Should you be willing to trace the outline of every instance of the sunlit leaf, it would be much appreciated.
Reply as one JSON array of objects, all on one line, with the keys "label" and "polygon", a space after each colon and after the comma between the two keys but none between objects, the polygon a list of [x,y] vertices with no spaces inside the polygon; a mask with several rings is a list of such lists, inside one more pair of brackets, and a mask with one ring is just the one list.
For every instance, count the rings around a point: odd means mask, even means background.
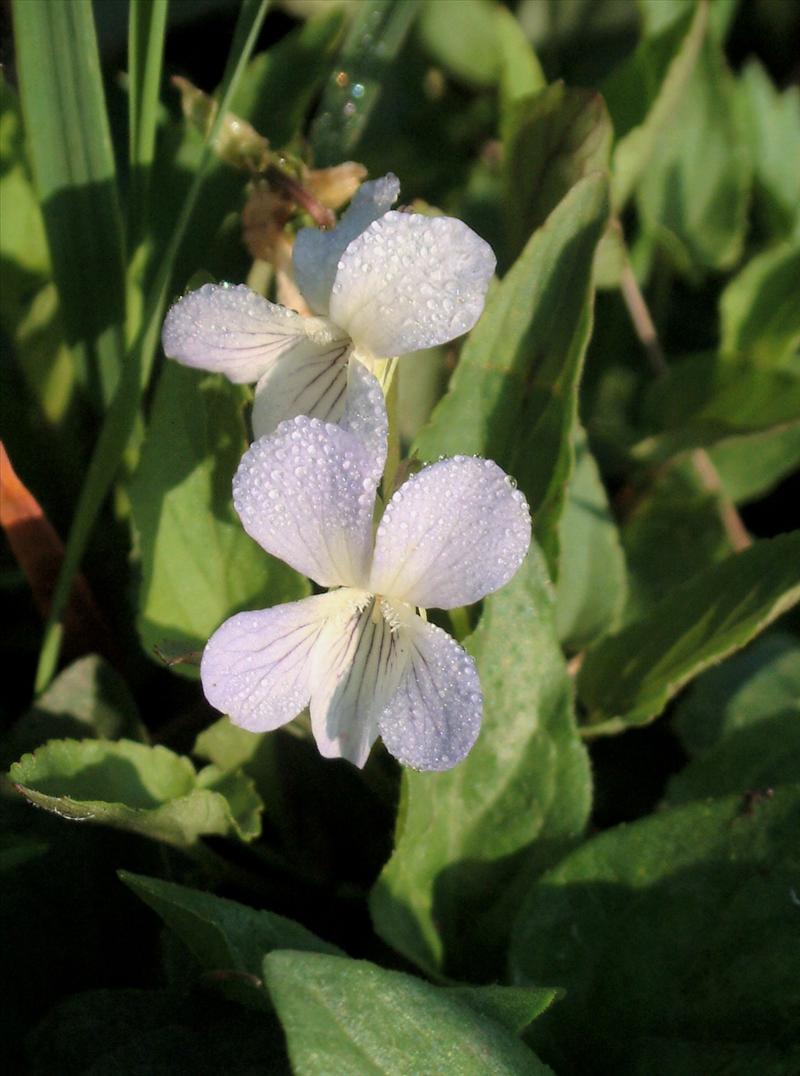
[{"label": "sunlit leaf", "polygon": [[745,644],[800,599],[800,531],[755,543],[751,548],[697,574],[683,584],[671,589],[646,615],[590,649],[577,679],[578,692],[592,723],[607,722],[611,730],[644,723],[658,715],[672,696],[703,670]]},{"label": "sunlit leaf", "polygon": [[[269,557],[244,531],[232,506],[231,481],[247,443],[242,415],[244,391],[217,376],[201,374],[168,361],[160,377],[139,466],[129,490],[134,522],[138,532],[142,567],[139,628],[145,648],[152,654],[154,646],[166,640],[188,651],[200,649],[225,618],[242,609],[262,608],[308,594],[308,584],[286,565]],[[182,663],[174,669],[185,675],[196,675],[196,668]]]},{"label": "sunlit leaf", "polygon": [[260,833],[260,802],[250,782],[240,775],[224,775],[212,765],[197,773],[189,760],[159,746],[152,747],[126,740],[115,741],[87,740],[54,740],[13,764],[8,777],[29,801],[66,819],[97,822],[144,835],[180,847],[190,847],[203,835],[232,835],[248,841]]},{"label": "sunlit leaf", "polygon": [[[744,135],[744,121],[735,83],[719,45],[707,37],[680,103],[659,136],[657,147],[637,189],[637,203],[645,228],[654,236],[677,269],[689,275],[732,267],[740,256],[744,241],[752,180],[752,163]],[[708,5],[698,5],[699,13]]]},{"label": "sunlit leaf", "polygon": [[13,8],[16,52],[25,128],[37,190],[40,199],[69,342],[85,364],[85,375],[97,394],[96,399],[107,404],[115,388],[122,364],[125,299],[123,231],[113,154],[90,0],[76,0],[66,4],[15,3]]},{"label": "sunlit leaf", "polygon": [[797,361],[800,343],[800,304],[798,300],[798,282],[800,278],[800,245],[786,245],[775,247],[753,258],[727,286],[720,299],[721,325],[721,350],[723,355],[748,354],[757,364],[768,365]]},{"label": "sunlit leaf", "polygon": [[666,129],[676,123],[679,106],[687,93],[690,78],[697,62],[706,27],[707,5],[698,3],[694,12],[688,12],[651,37],[645,38],[629,59],[616,69],[602,87],[617,139],[612,158],[612,195],[615,208],[620,211],[645,173]]},{"label": "sunlit leaf", "polygon": [[550,1072],[520,1040],[498,1023],[458,1000],[454,994],[397,971],[388,971],[366,962],[313,953],[277,952],[266,957],[263,973],[272,999],[285,1030],[294,1071],[325,1076],[331,1073],[369,1072],[389,1076],[405,1076],[409,1072],[445,1072],[458,1076],[484,1076],[486,1072],[535,1076]]},{"label": "sunlit leaf", "polygon": [[484,697],[484,725],[474,749],[454,770],[440,774],[404,773],[395,851],[374,889],[371,904],[373,918],[381,935],[406,956],[428,969],[443,964],[454,975],[486,978],[501,974],[509,923],[526,882],[561,854],[583,830],[590,806],[590,777],[587,757],[577,737],[572,709],[572,691],[556,636],[551,590],[539,555],[533,550],[514,581],[487,600],[479,627],[466,645],[477,661]]},{"label": "sunlit leaf", "polygon": [[470,453],[492,458],[517,479],[531,505],[538,537],[552,569],[557,565],[557,526],[573,461],[572,436],[576,417],[577,385],[590,329],[592,260],[608,214],[607,179],[599,174],[580,180],[537,231],[503,281],[491,291],[483,315],[464,346],[447,393],[416,440],[415,449],[422,458],[433,459],[442,454]]}]

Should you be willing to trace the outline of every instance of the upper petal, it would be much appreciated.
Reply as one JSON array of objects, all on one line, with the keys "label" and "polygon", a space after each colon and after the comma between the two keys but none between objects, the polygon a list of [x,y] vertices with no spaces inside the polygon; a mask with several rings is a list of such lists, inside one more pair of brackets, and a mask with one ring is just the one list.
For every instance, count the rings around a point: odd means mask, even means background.
[{"label": "upper petal", "polygon": [[313,683],[310,712],[313,731],[320,753],[327,757],[342,757],[362,767],[378,734],[378,717],[397,688],[407,660],[407,651],[403,636],[384,617],[381,607],[370,595],[363,595],[361,602],[354,604],[347,618],[328,622],[315,651]]},{"label": "upper petal", "polygon": [[234,504],[247,533],[268,551],[325,587],[363,585],[371,541],[371,526],[377,480],[374,461],[364,443],[349,430],[300,415],[281,424],[273,435],[257,440],[244,455],[233,481]]},{"label": "upper petal", "polygon": [[167,313],[162,332],[162,343],[165,354],[187,366],[223,373],[232,381],[238,383],[252,383],[257,381],[277,358],[309,346],[305,321],[295,312],[271,303],[244,285],[235,286],[207,284],[181,298]]},{"label": "upper petal", "polygon": [[210,638],[204,650],[201,665],[201,676],[204,692],[210,704],[228,715],[235,724],[255,732],[272,730],[291,720],[308,704],[311,692],[311,654],[328,617],[336,608],[337,593],[312,597],[260,611],[241,613],[227,620]]},{"label": "upper petal", "polygon": [[296,238],[293,251],[295,279],[304,297],[314,311],[323,314],[328,312],[332,288],[340,259],[348,244],[391,207],[398,197],[400,186],[397,177],[390,173],[381,179],[362,184],[336,227],[330,231],[308,228],[301,229]]},{"label": "upper petal", "polygon": [[449,769],[464,758],[473,745],[479,733],[482,715],[482,695],[474,661],[452,638],[439,628],[412,614],[400,630],[408,652],[404,671],[396,691],[379,717],[379,731],[386,747],[400,762],[419,770],[438,771]]},{"label": "upper petal", "polygon": [[486,292],[496,264],[492,248],[463,222],[449,217],[430,217],[393,211],[385,213],[349,244],[339,262],[329,308],[330,318],[349,333],[356,345],[380,357],[398,355],[447,342],[471,329],[483,310]]},{"label": "upper petal", "polygon": [[469,457],[456,457],[434,463],[409,479],[390,499],[377,532],[369,590],[419,606],[449,609],[472,603],[503,586],[516,573],[527,551],[531,535],[530,514],[524,497],[495,462]]}]

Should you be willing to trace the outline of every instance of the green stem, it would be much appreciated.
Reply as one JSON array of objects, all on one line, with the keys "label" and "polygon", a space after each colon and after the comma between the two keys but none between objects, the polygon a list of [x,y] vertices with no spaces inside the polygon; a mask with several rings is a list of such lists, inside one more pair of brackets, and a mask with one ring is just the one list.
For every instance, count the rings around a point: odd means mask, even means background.
[{"label": "green stem", "polygon": [[384,500],[388,501],[393,491],[400,462],[400,443],[398,411],[399,376],[396,370],[397,360],[395,357],[387,362],[382,383],[386,400],[388,423],[388,434],[387,457],[383,479],[383,486]]}]

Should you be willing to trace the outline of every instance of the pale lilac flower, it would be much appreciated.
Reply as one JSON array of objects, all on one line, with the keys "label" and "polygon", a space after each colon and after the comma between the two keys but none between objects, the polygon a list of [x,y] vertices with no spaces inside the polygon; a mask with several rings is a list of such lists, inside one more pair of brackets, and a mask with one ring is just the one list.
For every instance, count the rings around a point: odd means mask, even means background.
[{"label": "pale lilac flower", "polygon": [[294,245],[293,260],[297,285],[316,316],[308,318],[270,302],[243,285],[206,285],[180,299],[167,314],[162,339],[165,354],[186,365],[223,373],[235,383],[256,383],[253,423],[255,437],[270,433],[285,419],[302,414],[337,423],[343,412],[349,359],[356,358],[377,373],[377,361],[445,343],[470,330],[480,315],[496,261],[490,247],[460,220],[390,211],[399,194],[399,182],[392,174],[361,186],[335,230],[325,232],[311,228],[301,229]]},{"label": "pale lilac flower", "polygon": [[301,416],[283,422],[274,434],[257,440],[244,456],[234,480],[234,502],[246,531],[263,547],[330,592],[261,611],[240,613],[227,620],[207,642],[200,669],[206,698],[238,725],[258,733],[286,724],[310,704],[312,730],[321,754],[363,765],[378,734],[398,760],[419,770],[445,770],[462,760],[478,736],[483,700],[474,661],[451,637],[416,612],[427,607],[450,609],[473,603],[504,585],[520,566],[530,543],[530,517],[525,499],[495,462],[471,457],[444,458],[414,475],[391,497],[373,538],[373,511],[386,451],[386,419],[382,393],[375,379],[356,362],[350,372],[352,387],[340,426]]}]

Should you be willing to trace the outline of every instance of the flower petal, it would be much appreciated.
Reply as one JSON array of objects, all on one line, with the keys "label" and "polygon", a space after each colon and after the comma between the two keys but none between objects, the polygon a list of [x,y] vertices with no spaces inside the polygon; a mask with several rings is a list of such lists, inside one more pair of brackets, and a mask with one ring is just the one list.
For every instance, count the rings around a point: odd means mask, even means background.
[{"label": "flower petal", "polygon": [[300,415],[281,424],[273,435],[257,440],[244,455],[233,481],[234,504],[247,533],[269,552],[325,587],[344,585],[359,586],[363,584],[371,541],[371,527],[377,481],[375,464],[364,444],[350,431]]},{"label": "flower petal", "polygon": [[185,365],[224,374],[234,383],[255,383],[275,360],[295,350],[308,348],[307,330],[303,319],[295,312],[271,303],[244,285],[217,285],[207,284],[185,296],[172,306],[165,319],[162,334],[162,343],[165,354]]},{"label": "flower petal", "polygon": [[324,346],[309,340],[301,344],[279,361],[273,363],[256,385],[252,422],[255,439],[271,434],[282,421],[303,415],[338,424],[344,411],[347,382],[347,359],[350,346],[349,338],[334,338]]},{"label": "flower petal", "polygon": [[407,663],[400,684],[379,718],[379,731],[386,747],[401,763],[420,770],[439,771],[449,769],[464,758],[473,745],[479,733],[482,715],[482,695],[474,661],[452,638],[439,628],[413,614],[400,630],[408,650]]},{"label": "flower petal", "polygon": [[207,642],[201,662],[201,675],[204,692],[210,704],[228,715],[235,724],[255,732],[272,730],[293,719],[308,703],[311,693],[311,654],[329,615],[336,612],[339,595],[335,592],[277,606],[267,610],[240,613],[225,621]]},{"label": "flower petal", "polygon": [[389,210],[398,197],[400,186],[397,177],[390,173],[381,179],[363,184],[356,193],[349,207],[335,228],[330,231],[308,228],[301,229],[296,238],[293,250],[295,279],[304,297],[314,311],[321,314],[327,314],[333,285],[340,259],[347,246],[373,222]]},{"label": "flower petal", "polygon": [[362,601],[352,607],[348,619],[328,622],[315,653],[312,696],[310,709],[312,728],[320,753],[327,757],[342,757],[360,767],[364,765],[378,733],[378,717],[396,690],[408,656],[402,637],[385,618],[379,605],[376,613],[374,598],[364,594]]},{"label": "flower petal", "polygon": [[350,334],[355,344],[379,357],[394,356],[448,342],[472,328],[483,310],[486,292],[496,264],[492,249],[464,223],[453,218],[427,216],[390,211],[378,219],[349,244],[341,258],[332,291],[329,310],[331,319]]},{"label": "flower petal", "polygon": [[383,389],[375,376],[358,359],[350,358],[344,411],[339,424],[357,436],[365,446],[373,464],[372,471],[377,486],[383,473],[386,460],[388,441],[388,417]]},{"label": "flower petal", "polygon": [[492,461],[458,456],[432,464],[408,480],[391,498],[378,529],[369,590],[417,606],[449,609],[472,603],[503,586],[516,573],[527,551],[531,535],[530,515],[524,496],[514,488],[512,480]]}]

